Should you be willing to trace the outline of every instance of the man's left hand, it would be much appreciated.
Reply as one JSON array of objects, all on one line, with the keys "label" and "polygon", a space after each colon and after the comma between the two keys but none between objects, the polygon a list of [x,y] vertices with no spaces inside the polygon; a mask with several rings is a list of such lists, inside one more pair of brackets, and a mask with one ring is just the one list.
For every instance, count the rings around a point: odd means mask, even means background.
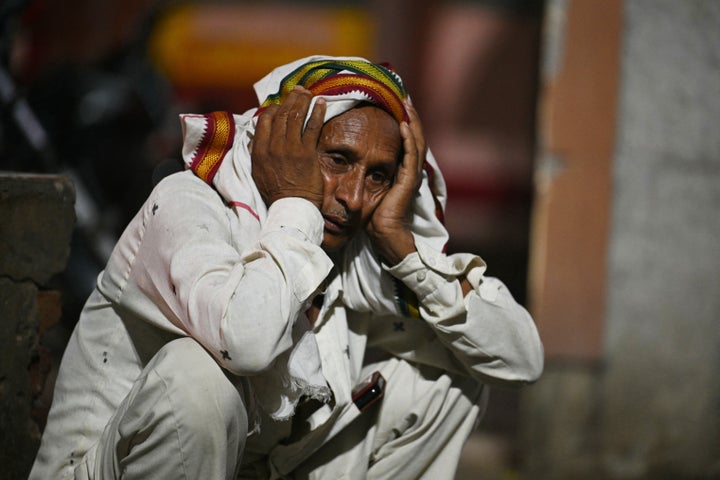
[{"label": "man's left hand", "polygon": [[414,199],[422,182],[422,172],[426,154],[426,143],[418,115],[408,98],[405,105],[409,118],[409,123],[402,122],[400,128],[403,144],[404,154],[396,174],[395,181],[393,185],[375,210],[366,228],[375,248],[380,254],[385,262],[391,265],[395,265],[408,255],[416,250],[410,227],[410,221]]}]

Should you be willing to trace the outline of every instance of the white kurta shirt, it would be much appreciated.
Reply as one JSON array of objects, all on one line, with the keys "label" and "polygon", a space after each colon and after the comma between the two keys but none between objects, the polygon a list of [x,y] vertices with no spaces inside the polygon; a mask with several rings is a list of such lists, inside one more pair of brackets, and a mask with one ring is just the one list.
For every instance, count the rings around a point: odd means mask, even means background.
[{"label": "white kurta shirt", "polygon": [[[351,390],[358,382],[367,347],[375,347],[407,360],[474,377],[479,381],[519,384],[535,381],[543,368],[543,349],[532,319],[497,279],[483,276],[484,264],[480,258],[469,254],[444,255],[418,242],[418,251],[388,270],[419,297],[420,318],[381,316],[348,310],[343,301],[342,276],[331,274],[334,265],[320,247],[324,220],[311,202],[293,197],[274,202],[261,226],[249,212],[228,208],[216,191],[188,171],[167,177],[155,188],[118,243],[79,324],[75,340],[89,362],[66,367],[83,369],[58,390],[53,408],[63,421],[49,423],[47,435],[63,438],[63,447],[80,456],[99,438],[103,428],[149,358],[169,339],[191,335],[250,392],[259,409],[277,419],[290,417],[301,394],[332,401],[308,419],[312,429],[307,441],[275,449],[272,460],[279,470],[290,470],[312,446],[312,431],[338,430],[358,413],[351,401]],[[322,291],[326,296],[319,316],[312,328],[304,314],[313,295]],[[470,281],[474,289],[464,298],[457,278],[462,275]]]}]

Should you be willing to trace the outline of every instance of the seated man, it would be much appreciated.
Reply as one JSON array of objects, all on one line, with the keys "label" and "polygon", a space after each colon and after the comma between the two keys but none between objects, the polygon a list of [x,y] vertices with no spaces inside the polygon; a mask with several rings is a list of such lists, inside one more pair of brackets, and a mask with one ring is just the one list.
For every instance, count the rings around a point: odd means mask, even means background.
[{"label": "seated man", "polygon": [[421,123],[396,73],[359,58],[308,57],[277,69],[255,85],[261,106],[244,114],[183,115],[185,171],[168,176],[158,184],[122,236],[85,307],[64,354],[49,419],[30,478],[155,479],[313,478],[318,479],[453,479],[462,446],[482,412],[489,383],[522,384],[537,380],[543,367],[542,347],[532,320],[499,280],[484,276],[485,264],[476,255],[443,253],[448,237],[441,221],[445,200],[444,184],[438,166],[426,148]]}]

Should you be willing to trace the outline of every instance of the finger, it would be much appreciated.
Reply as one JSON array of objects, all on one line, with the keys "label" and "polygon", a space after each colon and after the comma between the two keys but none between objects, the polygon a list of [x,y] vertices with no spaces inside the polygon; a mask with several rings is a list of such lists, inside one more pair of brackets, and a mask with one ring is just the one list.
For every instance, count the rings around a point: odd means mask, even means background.
[{"label": "finger", "polygon": [[409,122],[409,126],[412,131],[416,144],[418,152],[421,158],[421,163],[420,167],[422,168],[422,163],[424,159],[426,151],[426,145],[424,133],[420,119],[414,107],[410,103],[408,110]]},{"label": "finger", "polygon": [[316,147],[318,142],[321,131],[326,110],[326,101],[322,98],[318,98],[316,101],[305,128],[302,141],[307,146]]},{"label": "finger", "polygon": [[288,139],[299,142],[301,140],[302,130],[312,97],[311,91],[297,85],[289,94],[285,104],[285,135]]},{"label": "finger", "polygon": [[277,105],[271,105],[264,109],[260,114],[257,122],[253,139],[253,152],[267,152],[270,142],[273,120],[279,108]]},{"label": "finger", "polygon": [[422,123],[417,112],[409,96],[405,101],[405,108],[409,118],[409,122],[408,122],[416,135],[419,133],[418,138],[423,137],[422,132]]},{"label": "finger", "polygon": [[420,170],[422,170],[427,149],[422,123],[416,110],[412,104],[409,96],[405,102],[406,109],[409,119],[409,125],[413,133],[413,135],[417,144],[417,149],[420,157],[420,161],[418,166]]},{"label": "finger", "polygon": [[277,138],[286,138],[288,135],[288,124],[292,116],[295,116],[296,103],[298,99],[299,89],[303,87],[296,87],[291,90],[282,102],[273,118],[273,126],[272,124],[273,135]]},{"label": "finger", "polygon": [[417,165],[421,163],[419,159],[420,155],[417,146],[417,142],[415,138],[414,132],[407,122],[402,122],[400,126],[401,135],[403,142],[404,155],[398,173],[398,181],[402,181],[406,178],[400,178],[409,176],[414,179],[418,174],[421,169]]}]

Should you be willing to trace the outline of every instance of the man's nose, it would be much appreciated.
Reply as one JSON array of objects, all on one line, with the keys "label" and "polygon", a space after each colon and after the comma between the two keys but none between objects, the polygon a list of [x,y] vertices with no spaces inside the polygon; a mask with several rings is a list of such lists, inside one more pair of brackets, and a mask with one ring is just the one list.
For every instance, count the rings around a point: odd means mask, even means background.
[{"label": "man's nose", "polygon": [[340,179],[336,194],[337,200],[344,204],[349,211],[357,211],[361,209],[364,195],[364,178],[362,172],[357,169],[355,171],[349,172]]}]

